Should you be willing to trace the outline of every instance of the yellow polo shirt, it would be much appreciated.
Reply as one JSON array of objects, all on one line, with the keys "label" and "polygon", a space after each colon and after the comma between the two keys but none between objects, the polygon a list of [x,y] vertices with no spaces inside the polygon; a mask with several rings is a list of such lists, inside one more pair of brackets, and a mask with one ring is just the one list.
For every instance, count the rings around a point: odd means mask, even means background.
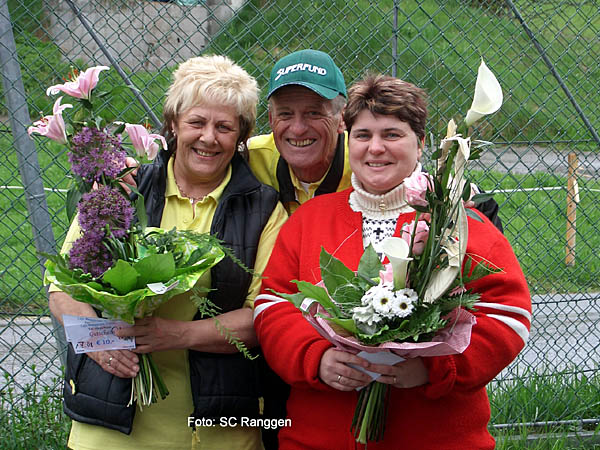
[{"label": "yellow polo shirt", "polygon": [[[277,166],[280,156],[275,143],[273,133],[256,136],[249,139],[248,143],[249,155],[249,164],[256,177],[263,183],[273,187],[279,192],[279,183],[276,176]],[[314,197],[315,192],[318,188],[327,174],[324,175],[322,179],[304,186],[302,182],[298,179],[292,169],[289,168],[291,180],[295,190],[296,198],[299,204],[292,202],[285,206],[289,214],[293,213],[299,205]],[[351,186],[351,171],[348,156],[348,137],[346,131],[344,134],[345,144],[344,167],[342,178],[338,186],[337,191],[345,190]]]},{"label": "yellow polo shirt", "polygon": [[[244,449],[253,450],[262,448],[260,428],[238,427],[197,427],[194,434],[188,424],[188,417],[193,411],[187,350],[170,350],[151,354],[170,392],[167,398],[136,412],[131,435],[127,436],[117,431],[73,421],[68,446],[74,450],[93,450],[166,449],[208,449],[214,450]],[[199,232],[208,232],[219,200],[231,176],[231,166],[220,186],[194,206],[189,199],[182,197],[176,185],[173,174],[173,158],[169,162],[165,203],[161,224],[161,228],[170,229],[193,230]],[[264,270],[280,228],[288,217],[283,207],[278,204],[261,234],[255,266],[255,270],[260,273]],[[174,297],[159,307],[154,315],[164,318],[191,321],[197,312],[189,297],[189,292]],[[254,298],[260,290],[260,279],[255,277],[251,283],[245,306],[252,307]],[[62,249],[67,252],[73,240],[79,235],[79,228],[75,220]],[[206,287],[210,287],[210,271],[197,282]]]}]

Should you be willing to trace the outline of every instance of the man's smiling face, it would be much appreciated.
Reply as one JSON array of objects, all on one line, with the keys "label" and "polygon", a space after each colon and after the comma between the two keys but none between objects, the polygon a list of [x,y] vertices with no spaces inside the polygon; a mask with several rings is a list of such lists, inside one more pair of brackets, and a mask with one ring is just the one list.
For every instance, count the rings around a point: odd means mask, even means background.
[{"label": "man's smiling face", "polygon": [[269,119],[278,151],[292,169],[299,179],[306,182],[315,182],[322,178],[329,168],[335,153],[338,136],[344,129],[341,112],[334,113],[331,100],[325,99],[306,87],[296,85],[280,87],[270,98]]}]

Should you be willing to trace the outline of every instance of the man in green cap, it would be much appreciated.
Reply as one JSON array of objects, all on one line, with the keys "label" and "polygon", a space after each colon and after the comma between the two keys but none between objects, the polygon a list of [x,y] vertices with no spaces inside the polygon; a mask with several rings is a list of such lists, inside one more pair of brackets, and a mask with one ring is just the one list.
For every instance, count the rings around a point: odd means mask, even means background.
[{"label": "man in green cap", "polygon": [[270,77],[268,97],[269,103],[269,117],[272,133],[254,137],[249,140],[249,160],[251,168],[260,181],[274,187],[280,192],[282,202],[290,214],[301,204],[317,195],[338,191],[350,187],[351,172],[348,160],[347,143],[342,117],[342,111],[346,101],[346,88],[343,75],[330,56],[320,51],[308,49],[292,53],[282,58],[275,64]]},{"label": "man in green cap", "polygon": [[[269,117],[272,133],[253,137],[248,141],[249,163],[258,180],[271,186],[280,192],[280,200],[290,215],[298,206],[315,196],[343,190],[351,186],[351,171],[348,158],[347,135],[344,131],[342,112],[346,102],[346,88],[343,75],[330,56],[318,50],[306,49],[294,52],[280,59],[271,71],[268,91]],[[476,206],[502,231],[502,225],[498,215],[498,205],[492,198]]]}]

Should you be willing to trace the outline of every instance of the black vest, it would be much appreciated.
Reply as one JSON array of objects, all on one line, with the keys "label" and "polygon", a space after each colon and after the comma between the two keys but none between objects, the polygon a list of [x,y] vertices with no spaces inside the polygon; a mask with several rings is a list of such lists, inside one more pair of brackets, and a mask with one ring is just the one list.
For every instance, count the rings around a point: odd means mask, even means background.
[{"label": "black vest", "polygon": [[[260,417],[270,411],[262,398],[265,387],[264,374],[265,369],[264,358],[251,361],[240,354],[217,354],[198,352],[189,350],[189,359],[194,411],[191,415],[198,418],[235,417]],[[221,197],[211,225],[211,233],[223,241],[247,267],[253,268],[260,235],[278,201],[278,194],[274,189],[258,182],[241,156],[236,153],[231,162],[232,176]],[[106,372],[84,354],[76,355],[72,349],[69,345],[64,390],[64,410],[68,416],[80,422],[103,426],[130,434],[136,407],[127,407],[131,389],[131,379],[118,378]],[[228,257],[211,269],[211,291],[208,297],[225,312],[242,307],[251,281],[251,276]],[[136,179],[139,192],[144,196],[149,226],[159,226],[164,208],[168,161],[171,156],[170,152],[160,152],[154,162],[140,167]],[[75,388],[70,384],[73,379]]]}]

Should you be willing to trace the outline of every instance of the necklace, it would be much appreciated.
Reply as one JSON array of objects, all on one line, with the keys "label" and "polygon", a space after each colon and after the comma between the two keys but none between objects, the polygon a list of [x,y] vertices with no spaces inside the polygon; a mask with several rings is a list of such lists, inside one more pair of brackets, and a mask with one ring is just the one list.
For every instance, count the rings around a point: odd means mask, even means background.
[{"label": "necklace", "polygon": [[182,196],[187,198],[194,204],[197,202],[201,201],[207,196],[205,195],[198,197],[194,197],[185,192],[182,188],[178,182],[176,177],[174,175],[175,182]]}]

